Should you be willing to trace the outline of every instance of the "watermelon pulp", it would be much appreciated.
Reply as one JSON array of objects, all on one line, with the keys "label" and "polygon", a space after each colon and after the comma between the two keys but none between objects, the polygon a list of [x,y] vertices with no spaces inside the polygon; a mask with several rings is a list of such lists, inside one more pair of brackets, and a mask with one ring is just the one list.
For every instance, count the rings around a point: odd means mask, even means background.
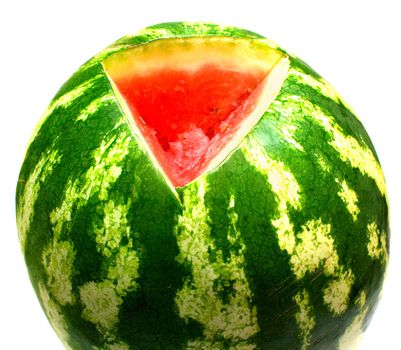
[{"label": "watermelon pulp", "polygon": [[[121,97],[132,120],[164,173],[174,187],[181,187],[192,181],[210,168],[211,162],[220,156],[219,163],[237,143],[244,125],[255,124],[262,114],[251,118],[266,87],[269,74],[272,68],[282,57],[278,55],[274,64],[262,57],[255,63],[255,55],[260,55],[259,48],[246,48],[245,53],[232,43],[227,43],[221,40],[216,43],[224,47],[202,47],[202,43],[193,44],[184,40],[170,42],[165,50],[171,52],[163,63],[149,64],[149,52],[143,69],[137,62],[138,69],[132,68],[133,62],[142,61],[135,50],[129,57],[125,55],[122,59],[114,56],[113,60],[126,68],[125,74],[115,73],[115,68],[106,66],[115,88]],[[207,51],[207,55],[201,54],[201,50]],[[239,49],[243,57],[238,58]]]}]

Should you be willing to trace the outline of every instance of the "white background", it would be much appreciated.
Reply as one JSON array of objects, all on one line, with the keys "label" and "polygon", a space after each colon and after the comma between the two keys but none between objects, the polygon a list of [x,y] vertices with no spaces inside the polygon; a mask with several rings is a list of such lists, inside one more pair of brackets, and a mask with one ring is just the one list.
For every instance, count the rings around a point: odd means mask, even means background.
[{"label": "white background", "polygon": [[40,116],[58,89],[82,63],[120,37],[155,23],[180,20],[193,21],[210,21],[243,27],[261,33],[302,58],[334,85],[359,115],[376,146],[387,180],[392,216],[392,239],[390,267],[381,303],[359,349],[366,350],[377,349],[386,350],[401,349],[401,284],[400,280],[401,252],[400,236],[401,222],[400,164],[401,142],[400,122],[401,90],[401,11],[397,6],[397,0],[363,1],[312,1],[304,0],[288,1],[218,0],[156,1],[152,0],[130,1],[73,1],[19,1],[7,0],[0,3],[0,223],[0,349],[58,350],[62,348],[39,306],[30,284],[19,247],[15,223],[14,197],[18,173],[30,135]]}]

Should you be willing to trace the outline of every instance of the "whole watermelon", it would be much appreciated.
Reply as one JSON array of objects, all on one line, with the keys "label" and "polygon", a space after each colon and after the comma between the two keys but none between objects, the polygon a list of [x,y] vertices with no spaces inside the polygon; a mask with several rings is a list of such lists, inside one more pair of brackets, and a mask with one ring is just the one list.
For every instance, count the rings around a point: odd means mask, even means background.
[{"label": "whole watermelon", "polygon": [[[242,29],[201,23],[168,23],[153,26],[119,40],[83,65],[62,87],[52,101],[32,136],[19,177],[16,199],[19,237],[31,280],[44,311],[65,347],[72,349],[108,349],[113,350],[144,349],[351,349],[356,346],[377,305],[388,261],[389,237],[388,207],[385,180],[374,148],[364,128],[348,106],[329,84],[305,63],[259,35]],[[140,129],[133,128],[132,119],[105,67],[105,62],[113,57],[126,57],[132,49],[183,38],[209,45],[209,41],[262,43],[289,63],[276,93],[256,122],[243,132],[218,160],[203,167],[191,166],[192,158],[184,166],[198,172],[179,186],[167,176],[153,146],[146,141],[155,135],[143,136]],[[167,147],[187,147],[194,158],[206,135],[195,128]],[[257,95],[253,105],[263,105],[263,95]],[[163,61],[163,45],[159,56],[155,60]]]}]

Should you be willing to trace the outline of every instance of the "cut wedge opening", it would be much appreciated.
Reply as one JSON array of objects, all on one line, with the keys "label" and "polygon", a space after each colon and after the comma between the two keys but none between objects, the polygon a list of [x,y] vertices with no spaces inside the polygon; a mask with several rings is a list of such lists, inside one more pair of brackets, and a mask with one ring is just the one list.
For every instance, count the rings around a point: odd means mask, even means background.
[{"label": "cut wedge opening", "polygon": [[172,187],[181,187],[192,181],[204,173],[215,168],[233,151],[259,120],[278,93],[287,75],[289,63],[287,57],[261,40],[224,37],[195,37],[185,38],[164,39],[137,46],[112,55],[104,61],[103,65],[122,108],[127,115],[134,132],[142,142],[154,162]]}]

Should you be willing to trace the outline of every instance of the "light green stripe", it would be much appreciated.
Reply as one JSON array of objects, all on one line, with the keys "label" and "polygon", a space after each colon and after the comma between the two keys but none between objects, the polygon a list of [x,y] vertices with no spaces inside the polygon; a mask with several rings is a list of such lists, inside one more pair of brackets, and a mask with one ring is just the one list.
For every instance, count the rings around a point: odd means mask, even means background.
[{"label": "light green stripe", "polygon": [[29,144],[33,142],[37,135],[41,127],[47,118],[58,108],[65,108],[72,104],[76,98],[80,97],[87,91],[93,87],[96,81],[104,77],[104,74],[99,74],[94,77],[84,82],[73,89],[60,96],[56,99],[52,101],[52,102],[45,111],[38,122],[32,135]]},{"label": "light green stripe", "polygon": [[305,350],[309,348],[311,337],[311,333],[314,328],[316,324],[316,319],[314,313],[313,307],[310,302],[310,298],[309,294],[305,288],[295,295],[294,300],[298,306],[299,310],[295,316],[297,323],[301,331],[302,337],[302,345],[301,349]]},{"label": "light green stripe", "polygon": [[[178,224],[175,230],[180,253],[178,257],[178,261],[190,263],[192,268],[192,278],[186,279],[184,286],[176,295],[175,301],[181,318],[197,320],[203,327],[203,338],[190,341],[187,345],[187,349],[225,349],[225,342],[229,342],[233,348],[254,349],[255,345],[247,341],[259,331],[256,313],[256,307],[252,307],[252,294],[244,270],[245,259],[244,255],[245,247],[241,239],[237,226],[238,217],[234,210],[235,206],[235,199],[232,195],[228,209],[231,222],[228,234],[228,241],[233,245],[240,245],[240,250],[233,249],[228,259],[224,262],[222,250],[217,249],[211,235],[208,212],[204,202],[204,197],[207,187],[206,180],[202,178],[185,189],[183,199],[183,212],[178,219]],[[233,290],[225,303],[218,294],[223,291],[227,285],[231,285]],[[219,335],[218,340],[215,335]]]},{"label": "light green stripe", "polygon": [[338,195],[344,203],[345,204],[348,211],[351,215],[353,219],[353,221],[357,221],[358,215],[360,212],[360,210],[358,206],[358,198],[357,194],[354,190],[350,188],[348,184],[345,180],[341,181],[337,178],[335,182],[340,183],[341,188],[339,192],[338,191]]},{"label": "light green stripe", "polygon": [[333,86],[324,79],[320,77],[310,75],[310,74],[306,73],[297,67],[291,67],[288,73],[290,77],[300,84],[306,85],[312,88],[322,95],[338,103],[340,103],[348,109],[358,119],[352,108],[333,87]]},{"label": "light green stripe", "polygon": [[[109,201],[103,207],[104,215],[102,224],[99,226],[95,225],[94,229],[98,251],[105,257],[104,262],[107,268],[107,272],[104,280],[100,282],[91,281],[80,287],[80,299],[83,306],[83,318],[96,325],[100,333],[104,335],[104,340],[109,343],[115,340],[114,330],[119,321],[119,315],[120,307],[127,292],[133,290],[138,286],[136,281],[139,276],[139,258],[136,251],[133,248],[133,243],[130,233],[131,230],[127,218],[129,204],[125,205],[116,205],[113,201]],[[127,345],[123,343],[110,343],[107,348],[116,348],[120,347],[124,348]],[[121,246],[122,238],[128,241],[127,245]]]},{"label": "light green stripe", "polygon": [[[131,229],[127,217],[130,204],[124,205],[116,205],[113,201],[109,201],[103,206],[104,214],[103,225],[94,228],[98,250],[109,260],[109,266],[107,270],[107,279],[113,281],[117,294],[124,297],[128,291],[134,290],[137,286],[136,280],[139,276],[139,257],[133,246],[133,240],[131,236]],[[127,245],[120,245],[123,238],[127,241]]]},{"label": "light green stripe", "polygon": [[291,67],[288,73],[289,77],[297,81],[297,83],[307,85],[316,90],[321,94],[329,99],[337,102],[341,101],[341,97],[333,87],[326,81],[322,78],[318,78],[310,75],[295,67]]},{"label": "light green stripe", "polygon": [[51,242],[45,249],[42,254],[42,261],[47,277],[47,285],[52,295],[60,305],[72,304],[76,301],[72,291],[73,287],[71,279],[73,271],[73,264],[75,256],[74,248],[71,242],[54,240],[52,244]]},{"label": "light green stripe", "polygon": [[367,249],[370,257],[375,260],[380,260],[384,264],[386,264],[388,260],[388,253],[387,248],[386,233],[384,230],[380,231],[378,227],[376,222],[372,222],[367,225],[368,242]]},{"label": "light green stripe", "polygon": [[107,140],[102,141],[100,147],[93,152],[92,156],[95,164],[87,171],[82,182],[81,178],[75,181],[69,180],[66,188],[61,206],[53,210],[50,214],[50,219],[53,226],[53,231],[57,239],[60,235],[64,224],[71,220],[71,214],[74,207],[84,205],[93,194],[98,193],[99,200],[106,200],[108,196],[108,189],[117,179],[121,173],[122,169],[119,165],[124,161],[125,157],[128,153],[128,145],[131,138],[124,131],[118,137],[114,136]]},{"label": "light green stripe", "polygon": [[128,152],[128,145],[130,141],[130,136],[123,132],[117,136],[113,136],[108,139],[103,141],[99,148],[94,151],[92,155],[94,163],[92,167],[87,171],[84,177],[79,177],[76,181],[69,180],[65,191],[63,200],[61,205],[50,213],[50,221],[52,225],[53,239],[44,250],[42,254],[42,260],[47,277],[47,284],[53,296],[59,304],[64,305],[67,303],[74,304],[76,299],[72,291],[72,268],[75,255],[72,244],[66,241],[62,241],[62,234],[66,224],[71,220],[72,213],[75,208],[85,205],[90,197],[97,193],[100,200],[106,200],[108,196],[108,189],[117,179],[121,172],[120,164],[123,162]]},{"label": "light green stripe", "polygon": [[299,113],[299,117],[303,116],[311,119],[325,129],[332,139],[329,143],[338,153],[343,161],[348,163],[353,167],[358,169],[364,174],[373,179],[376,183],[379,190],[383,196],[386,196],[386,188],[384,176],[380,166],[373,153],[367,146],[358,142],[355,138],[350,135],[346,136],[341,128],[332,116],[325,113],[317,106],[306,99],[295,95],[293,96],[287,96],[280,101],[281,109],[284,113]]},{"label": "light green stripe", "polygon": [[27,236],[34,213],[35,204],[38,197],[41,185],[51,174],[54,166],[60,162],[61,158],[57,150],[53,150],[49,149],[46,153],[44,153],[29,176],[24,185],[24,188],[17,211],[17,222],[20,244],[23,251],[25,251],[25,247]]},{"label": "light green stripe", "polygon": [[346,311],[352,286],[354,281],[354,276],[350,269],[345,269],[339,262],[338,254],[335,248],[334,241],[331,235],[331,225],[325,224],[320,220],[310,220],[302,227],[302,231],[297,234],[296,238],[297,244],[293,254],[291,255],[290,262],[293,270],[297,279],[303,278],[307,272],[311,273],[321,268],[326,276],[331,276],[332,279],[323,292],[323,301],[332,313],[339,315]]},{"label": "light green stripe", "polygon": [[[107,279],[113,282],[116,291],[118,295],[125,296],[128,291],[134,290],[137,286],[136,280],[139,276],[139,258],[137,252],[133,249],[134,243],[131,234],[131,229],[127,218],[130,202],[126,205],[121,204],[117,205],[112,201],[108,201],[102,208],[104,212],[103,223],[99,226],[95,225],[94,229],[98,251],[103,255],[108,266],[107,273]],[[120,245],[123,239],[128,242],[124,245]]]},{"label": "light green stripe", "polygon": [[249,163],[258,170],[261,174],[265,176],[277,198],[279,214],[277,218],[272,221],[273,226],[277,229],[277,236],[280,249],[288,252],[288,254],[292,254],[295,247],[295,234],[287,212],[290,206],[296,209],[301,209],[300,200],[300,188],[293,174],[286,168],[282,162],[272,159],[267,153],[262,145],[258,143],[255,139],[248,137],[242,145],[242,152]]},{"label": "light green stripe", "polygon": [[[133,247],[133,241],[131,235],[131,229],[127,217],[130,204],[116,204],[113,200],[109,200],[100,207],[103,211],[103,219],[100,225],[96,223],[93,228],[98,250],[104,257],[105,278],[101,282],[90,281],[80,287],[80,300],[83,306],[82,317],[95,325],[104,339],[106,349],[127,349],[128,345],[122,342],[116,342],[115,332],[119,319],[119,311],[125,295],[137,287],[136,281],[139,276],[139,257]],[[126,152],[121,153],[110,150],[105,158],[117,165],[124,157]],[[87,178],[90,182],[95,181],[89,171]],[[101,148],[94,158],[104,153],[104,148]],[[122,240],[127,240],[127,245],[121,245]],[[105,177],[106,183],[111,183]],[[114,176],[113,170],[109,175]],[[105,199],[108,195],[102,195]],[[126,146],[121,149],[126,149]]]},{"label": "light green stripe", "polygon": [[109,93],[109,94],[104,95],[94,100],[86,107],[80,112],[79,113],[76,119],[78,121],[86,121],[88,117],[89,117],[94,114],[101,108],[108,105],[112,102],[118,103],[116,101],[116,100],[115,96],[113,94]]},{"label": "light green stripe", "polygon": [[298,129],[295,125],[282,124],[277,126],[278,130],[278,132],[285,141],[290,145],[299,151],[305,152],[303,147],[300,143],[296,141],[295,136],[296,133]]}]

